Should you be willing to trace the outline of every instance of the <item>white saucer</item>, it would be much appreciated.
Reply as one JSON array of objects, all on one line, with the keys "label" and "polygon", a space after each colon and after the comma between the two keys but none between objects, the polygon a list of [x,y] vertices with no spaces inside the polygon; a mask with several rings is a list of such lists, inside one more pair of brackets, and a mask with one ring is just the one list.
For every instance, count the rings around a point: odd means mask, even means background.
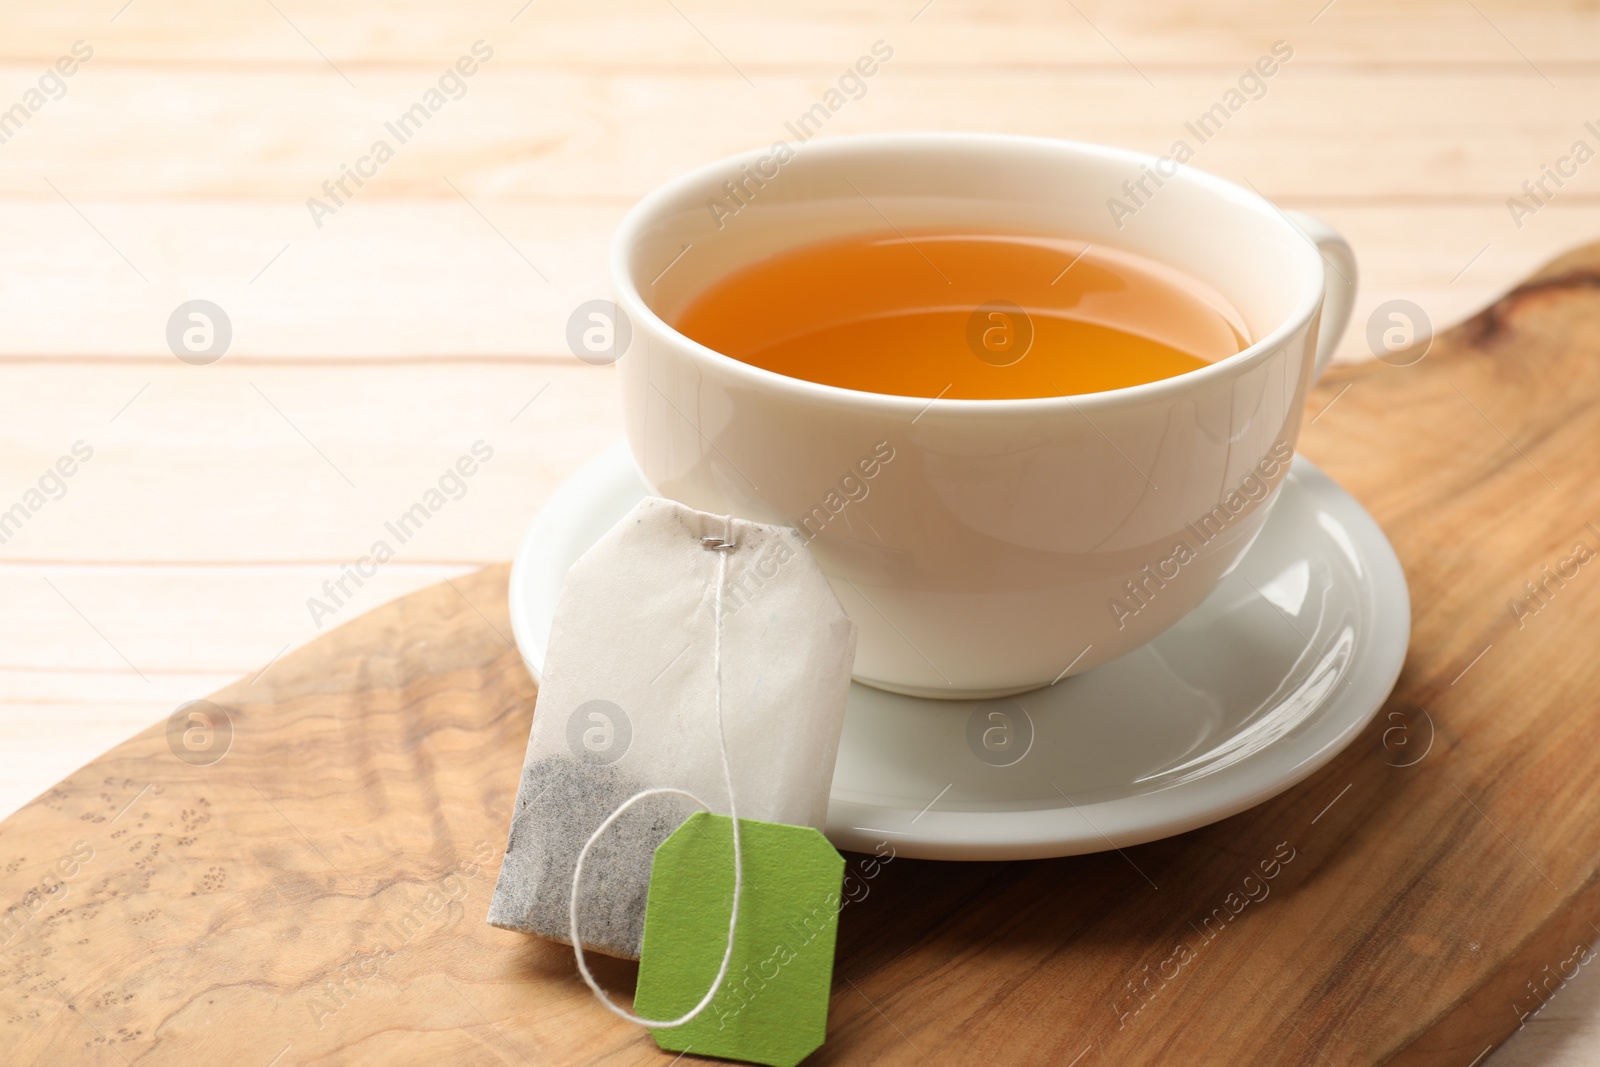
[{"label": "white saucer", "polygon": [[[1297,455],[1270,520],[1240,565],[1200,607],[1148,646],[1048,688],[1000,700],[972,702],[919,699],[852,684],[828,812],[827,835],[839,848],[870,852],[885,840],[902,856],[953,860],[1038,858],[1086,853],[1151,841],[1220,820],[1280,793],[1324,765],[1370,722],[1398,678],[1409,638],[1410,606],[1403,570],[1382,531],[1360,505],[1311,463]],[[510,608],[516,640],[530,671],[539,676],[558,593],[569,565],[647,493],[624,444],[594,458],[553,494],[526,533],[511,575]],[[985,730],[1002,747],[999,754],[984,746]]]}]

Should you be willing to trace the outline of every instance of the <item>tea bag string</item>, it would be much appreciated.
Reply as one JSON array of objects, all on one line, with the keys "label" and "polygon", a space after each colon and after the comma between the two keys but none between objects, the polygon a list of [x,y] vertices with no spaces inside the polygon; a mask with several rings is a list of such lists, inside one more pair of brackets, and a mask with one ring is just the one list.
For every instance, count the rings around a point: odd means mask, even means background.
[{"label": "tea bag string", "polygon": [[721,760],[733,830],[734,889],[727,944],[717,976],[700,1002],[684,1015],[672,1020],[648,1020],[634,1014],[614,1003],[596,981],[587,965],[579,933],[580,882],[584,861],[593,845],[628,808],[644,798],[657,795],[678,795],[689,799],[708,812],[712,810],[706,802],[686,790],[668,787],[646,789],[627,799],[598,826],[580,851],[574,868],[569,905],[570,939],[574,949],[577,966],[582,978],[607,1009],[621,1018],[644,1027],[666,1029],[683,1026],[697,1017],[715,998],[729,972],[742,890],[742,855],[730,760],[723,721],[721,659],[723,600],[728,551],[735,547],[731,538],[731,520],[726,520],[724,538],[702,538],[702,545],[715,551],[718,561],[714,599],[713,698]]}]

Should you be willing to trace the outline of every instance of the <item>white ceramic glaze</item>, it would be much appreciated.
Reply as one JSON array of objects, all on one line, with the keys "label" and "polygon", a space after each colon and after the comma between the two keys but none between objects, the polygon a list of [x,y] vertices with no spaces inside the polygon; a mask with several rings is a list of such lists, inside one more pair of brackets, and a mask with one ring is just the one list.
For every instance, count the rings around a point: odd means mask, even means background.
[{"label": "white ceramic glaze", "polygon": [[[1367,725],[1392,688],[1405,657],[1411,611],[1403,572],[1382,532],[1357,503],[1306,460],[1296,459],[1271,517],[1241,563],[1197,609],[1155,640],[1113,662],[1030,693],[988,701],[927,700],[852,684],[832,785],[826,832],[838,847],[871,852],[885,840],[901,855],[937,859],[1020,859],[1091,852],[1153,840],[1225,818],[1286,789],[1326,763]],[[568,566],[647,493],[626,449],[620,444],[587,465],[548,500],[524,538],[511,575],[510,608],[515,638],[529,669],[539,675],[555,605]],[[677,646],[665,642],[628,654],[671,659]]]},{"label": "white ceramic glaze", "polygon": [[[767,149],[699,169],[650,195],[625,218],[612,245],[612,282],[635,337],[620,366],[627,436],[639,468],[654,491],[704,510],[794,525],[809,535],[811,548],[860,631],[855,677],[885,690],[950,699],[1025,691],[1118,657],[1146,643],[1192,611],[1242,557],[1266,521],[1298,435],[1305,392],[1348,319],[1355,270],[1347,243],[1321,225],[1316,243],[1276,208],[1248,190],[1187,167],[1163,179],[1133,216],[1114,219],[1105,203],[1157,162],[1153,157],[1091,145],[994,135],[908,134],[834,138],[807,144],[782,165]],[[668,326],[702,287],[730,270],[798,243],[844,233],[942,225],[1066,236],[1139,252],[1193,275],[1225,295],[1244,319],[1254,343],[1241,353],[1175,379],[1076,397],[993,401],[928,399],[865,393],[787,378],[717,354]],[[729,181],[744,191],[744,204],[730,216]],[[1318,243],[1339,268],[1326,274]],[[1326,290],[1329,327],[1318,336]]]}]

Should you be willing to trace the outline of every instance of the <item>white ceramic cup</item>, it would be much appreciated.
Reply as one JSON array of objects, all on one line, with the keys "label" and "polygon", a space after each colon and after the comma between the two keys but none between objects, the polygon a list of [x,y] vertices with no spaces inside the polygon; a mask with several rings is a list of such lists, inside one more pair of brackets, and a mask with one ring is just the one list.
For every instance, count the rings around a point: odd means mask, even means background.
[{"label": "white ceramic cup", "polygon": [[[613,242],[610,267],[616,297],[635,334],[619,366],[627,436],[641,473],[655,492],[701,509],[799,528],[859,630],[856,679],[876,687],[923,696],[965,698],[1005,695],[1051,684],[1144,645],[1199,604],[1247,551],[1268,515],[1298,436],[1306,391],[1327,361],[1350,316],[1357,269],[1348,243],[1306,215],[1291,218],[1250,190],[1167,160],[1095,145],[999,135],[899,134],[833,138],[752,152],[693,171],[644,198],[625,218]],[[694,296],[727,272],[798,244],[844,234],[943,227],[1068,237],[1140,253],[1203,280],[1228,299],[1249,328],[1250,347],[1201,369],[1148,384],[1079,396],[997,400],[945,400],[861,392],[782,376],[709,350],[670,326]]]}]

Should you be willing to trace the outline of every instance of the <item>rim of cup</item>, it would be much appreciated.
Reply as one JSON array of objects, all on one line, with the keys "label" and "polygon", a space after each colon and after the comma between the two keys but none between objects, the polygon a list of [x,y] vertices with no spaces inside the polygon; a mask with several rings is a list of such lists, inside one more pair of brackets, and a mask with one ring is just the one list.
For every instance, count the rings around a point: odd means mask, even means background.
[{"label": "rim of cup", "polygon": [[[746,151],[698,167],[656,188],[631,208],[617,229],[609,251],[608,268],[619,305],[633,321],[674,336],[694,359],[758,387],[796,391],[819,403],[915,414],[930,409],[936,401],[944,412],[1009,416],[1047,413],[1060,410],[1129,406],[1178,397],[1195,385],[1238,372],[1265,361],[1290,335],[1310,321],[1324,297],[1323,261],[1314,241],[1284,216],[1281,210],[1256,192],[1184,163],[1170,182],[1181,178],[1220,198],[1255,212],[1287,235],[1301,264],[1304,285],[1293,312],[1271,331],[1238,352],[1202,367],[1156,381],[1096,392],[1059,396],[992,399],[932,398],[864,391],[783,375],[718,352],[686,336],[655,313],[638,290],[629,258],[641,231],[654,224],[664,210],[692,193],[717,191],[719,181],[745,164],[753,165],[771,151],[770,147]],[[1034,149],[1114,160],[1136,170],[1140,164],[1155,165],[1159,156],[1085,142],[1011,134],[943,132],[902,132],[839,135],[796,148],[797,157],[860,156],[887,149],[934,146],[951,150]]]}]

